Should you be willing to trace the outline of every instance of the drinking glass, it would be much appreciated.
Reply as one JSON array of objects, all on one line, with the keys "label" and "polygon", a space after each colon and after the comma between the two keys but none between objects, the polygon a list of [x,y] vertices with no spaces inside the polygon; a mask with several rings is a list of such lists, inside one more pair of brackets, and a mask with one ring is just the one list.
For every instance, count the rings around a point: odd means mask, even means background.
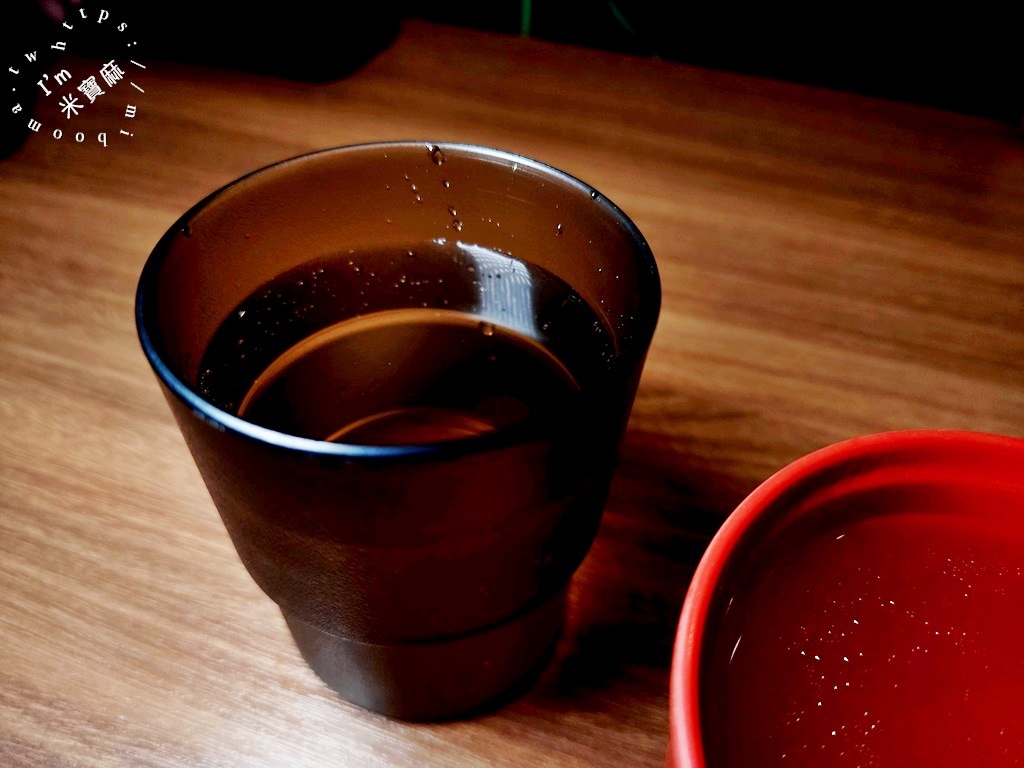
[{"label": "drinking glass", "polygon": [[413,720],[447,718],[471,712],[524,688],[545,663],[560,632],[566,587],[596,535],[620,441],[660,309],[660,284],[653,255],[639,230],[613,203],[588,185],[544,164],[503,151],[466,145],[401,142],[346,147],[311,153],[258,170],[216,191],[182,216],[156,245],[141,274],[135,307],[140,342],[240,557],[257,584],[279,605],[303,657],[324,681],[351,702],[388,715]]}]

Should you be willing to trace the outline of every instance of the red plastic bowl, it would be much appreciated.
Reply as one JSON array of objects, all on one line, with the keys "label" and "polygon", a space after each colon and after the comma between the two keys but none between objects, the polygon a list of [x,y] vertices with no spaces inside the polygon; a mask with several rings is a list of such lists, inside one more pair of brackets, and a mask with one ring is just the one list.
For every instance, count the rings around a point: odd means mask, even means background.
[{"label": "red plastic bowl", "polygon": [[[716,762],[706,743],[715,726],[708,728],[709,707],[722,711],[714,699],[722,696],[722,687],[709,685],[709,680],[720,680],[709,665],[716,647],[733,640],[716,634],[730,602],[731,585],[743,570],[746,585],[765,583],[750,575],[758,560],[766,557],[765,541],[775,541],[799,519],[805,528],[817,526],[843,498],[871,498],[870,515],[920,515],[919,498],[926,514],[938,508],[958,525],[988,524],[996,542],[1004,531],[1013,548],[1024,542],[1024,440],[976,433],[947,431],[910,431],[879,434],[846,441],[810,454],[774,474],[741,503],[713,539],[693,577],[682,611],[674,652],[670,696],[670,744],[667,763],[670,768],[703,768]],[[995,705],[1012,709],[1013,700],[1024,701],[1024,649],[1009,663],[1006,685],[1013,688],[997,692]],[[982,746],[979,757],[989,748],[1000,754],[1006,749],[1020,758],[1024,727],[1011,723],[1006,745]],[[1005,627],[1013,635],[1024,633],[1023,605]],[[1020,571],[1018,567],[1011,588],[1020,590]],[[746,733],[730,733],[729,738],[746,739]],[[945,764],[947,752],[940,752],[939,764]],[[857,514],[855,504],[843,514]],[[994,519],[993,507],[1000,510]]]}]

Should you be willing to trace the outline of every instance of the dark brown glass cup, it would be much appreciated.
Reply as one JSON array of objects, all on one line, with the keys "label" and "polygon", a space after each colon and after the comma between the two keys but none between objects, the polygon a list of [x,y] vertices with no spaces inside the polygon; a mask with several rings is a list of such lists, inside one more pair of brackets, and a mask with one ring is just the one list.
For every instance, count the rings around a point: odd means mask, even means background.
[{"label": "dark brown glass cup", "polygon": [[[346,699],[372,710],[407,719],[440,719],[468,713],[525,684],[542,668],[561,628],[565,589],[596,534],[615,458],[659,311],[660,285],[652,254],[638,230],[618,208],[586,184],[538,162],[492,149],[450,144],[394,143],[340,148],[298,157],[255,172],[212,194],[179,219],[155,247],[140,278],[136,309],[141,343],[243,563],[258,584],[280,606],[300,650],[315,671]],[[438,439],[387,439],[390,421],[370,441],[361,425],[399,417],[410,436],[437,412],[448,413],[456,390],[472,403],[472,413]],[[506,367],[484,376],[494,396],[473,398],[465,349],[483,350],[473,366],[501,365],[486,345],[508,330],[527,340],[506,358]],[[538,366],[570,382],[556,396],[524,373]],[[416,409],[391,409],[386,398],[415,390]],[[301,360],[268,385],[244,389],[295,358]],[[258,318],[273,316],[288,329],[259,335]],[[422,367],[446,386],[412,384]],[[284,314],[261,314],[272,299],[292,308]],[[441,334],[421,330],[423,320],[447,322]],[[345,328],[371,329],[350,344]],[[251,320],[245,339],[232,336]],[[324,429],[326,417],[342,421]]]}]

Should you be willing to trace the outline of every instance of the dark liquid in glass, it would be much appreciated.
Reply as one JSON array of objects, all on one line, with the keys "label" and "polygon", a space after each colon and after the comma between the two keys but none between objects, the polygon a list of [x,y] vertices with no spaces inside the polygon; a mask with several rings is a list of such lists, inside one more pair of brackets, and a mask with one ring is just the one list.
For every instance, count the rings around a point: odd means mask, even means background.
[{"label": "dark liquid in glass", "polygon": [[223,321],[204,354],[198,382],[199,393],[216,405],[264,427],[307,438],[367,445],[425,444],[510,429],[549,437],[558,432],[596,440],[605,389],[619,375],[619,359],[611,337],[600,317],[563,280],[536,266],[478,246],[437,242],[371,252],[352,251],[310,261],[275,278],[250,295]]}]

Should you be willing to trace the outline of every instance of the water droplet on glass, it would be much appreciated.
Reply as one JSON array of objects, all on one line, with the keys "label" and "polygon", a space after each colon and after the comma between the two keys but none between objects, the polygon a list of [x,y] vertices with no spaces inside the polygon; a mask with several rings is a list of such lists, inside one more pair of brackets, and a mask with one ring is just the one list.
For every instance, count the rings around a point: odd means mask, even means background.
[{"label": "water droplet on glass", "polygon": [[450,188],[451,184],[450,180],[446,179],[445,178],[442,182],[442,186],[446,189]]},{"label": "water droplet on glass", "polygon": [[399,281],[399,282],[403,284],[407,281],[407,277],[404,274],[400,276]]},{"label": "water droplet on glass", "polygon": [[416,194],[414,199],[415,203],[420,204],[422,203],[422,197],[418,194]]},{"label": "water droplet on glass", "polygon": [[454,219],[451,225],[453,229],[460,232],[463,227],[463,223],[458,219]]},{"label": "water droplet on glass", "polygon": [[495,332],[495,327],[492,323],[486,322],[482,322],[480,325],[480,329],[484,336],[493,336]]},{"label": "water droplet on glass", "polygon": [[591,199],[595,199],[597,198],[599,193],[595,190],[590,190],[590,195]]},{"label": "water droplet on glass", "polygon": [[559,223],[556,228],[556,234],[560,236],[563,234],[563,224]]},{"label": "water droplet on glass", "polygon": [[407,251],[406,256],[410,258],[414,258],[416,255],[415,251],[411,250]]},{"label": "water droplet on glass", "polygon": [[414,183],[413,183],[410,185],[411,191],[416,192],[417,190],[418,189],[416,184]]},{"label": "water droplet on glass", "polygon": [[455,218],[458,214],[456,209],[453,205],[449,205],[447,209],[448,213]]},{"label": "water droplet on glass", "polygon": [[440,147],[436,145],[431,145],[429,149],[430,151],[430,157],[433,163],[438,166],[443,165],[446,160],[446,158]]},{"label": "water droplet on glass", "polygon": [[185,224],[182,229],[181,232],[184,237],[188,238],[192,237],[191,225]]}]

